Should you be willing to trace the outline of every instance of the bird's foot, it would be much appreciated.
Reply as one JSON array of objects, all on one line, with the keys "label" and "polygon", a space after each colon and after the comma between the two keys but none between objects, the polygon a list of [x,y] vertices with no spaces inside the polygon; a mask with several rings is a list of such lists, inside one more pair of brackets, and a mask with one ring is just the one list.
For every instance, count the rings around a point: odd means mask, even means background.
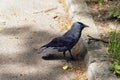
[{"label": "bird's foot", "polygon": [[75,58],[68,58],[64,59],[69,63],[69,62],[74,61],[75,61]]},{"label": "bird's foot", "polygon": [[71,57],[70,60],[75,61],[75,58]]}]

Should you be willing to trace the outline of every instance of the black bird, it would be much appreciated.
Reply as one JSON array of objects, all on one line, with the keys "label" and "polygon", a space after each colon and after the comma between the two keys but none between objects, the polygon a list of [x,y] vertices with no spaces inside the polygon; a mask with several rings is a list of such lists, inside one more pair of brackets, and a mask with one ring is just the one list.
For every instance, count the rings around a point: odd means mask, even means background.
[{"label": "black bird", "polygon": [[63,52],[64,57],[66,60],[66,51],[70,51],[69,52],[71,56],[71,59],[73,59],[73,57],[71,53],[71,50],[75,45],[78,41],[81,36],[81,34],[82,30],[86,27],[88,27],[88,26],[80,22],[77,22],[73,23],[73,24],[70,30],[68,30],[65,34],[60,37],[57,37],[55,38],[47,44],[42,46],[41,48],[44,48],[42,50],[38,51],[39,55],[40,53],[44,53],[48,51],[53,49],[57,49],[59,53],[60,52]]}]

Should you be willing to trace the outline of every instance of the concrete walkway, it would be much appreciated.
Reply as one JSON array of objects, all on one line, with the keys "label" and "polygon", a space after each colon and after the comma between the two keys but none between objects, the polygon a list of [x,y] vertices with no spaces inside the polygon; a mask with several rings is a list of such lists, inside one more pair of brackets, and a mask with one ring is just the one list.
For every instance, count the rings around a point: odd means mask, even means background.
[{"label": "concrete walkway", "polygon": [[[1,0],[0,3],[0,80],[75,80],[76,78],[76,72],[74,68],[75,67],[79,67],[79,68],[81,72],[83,68],[84,70],[84,66],[81,62],[77,61],[68,63],[63,59],[63,55],[62,54],[57,52],[58,51],[52,51],[47,54],[39,55],[35,52],[40,48],[40,46],[50,41],[51,39],[64,33],[66,31],[61,30],[59,26],[59,21],[55,18],[57,17],[61,15],[61,16],[65,17],[66,15],[65,8],[64,10],[63,4],[56,0],[7,0]],[[52,57],[53,60],[44,60],[42,57],[47,55],[50,54],[49,56],[53,56]],[[66,70],[61,69],[64,65],[68,65],[70,69]],[[85,75],[83,71],[80,75],[78,76]],[[75,55],[76,57],[77,53],[77,51]],[[81,79],[79,80],[83,80],[85,79]]]},{"label": "concrete walkway", "polygon": [[[79,60],[76,61],[72,61],[68,63],[63,59],[63,55],[62,54],[55,51],[47,52],[49,53],[39,55],[36,53],[39,48],[44,44],[50,41],[54,37],[62,35],[65,31],[65,30],[69,29],[68,25],[72,25],[70,24],[64,26],[63,24],[67,22],[64,21],[59,19],[67,19],[68,23],[69,23],[68,19],[68,16],[66,12],[65,7],[62,3],[63,0],[11,0],[13,1],[7,0],[1,0],[0,5],[0,80],[86,80],[85,73],[85,67],[84,63],[81,58],[85,56],[85,52],[87,55],[85,58],[85,62],[88,68],[87,73],[88,80],[116,80],[116,78],[113,74],[112,75],[108,69],[109,63],[104,47],[101,43],[97,43],[87,44],[87,36],[88,34],[97,38],[98,37],[99,39],[99,34],[92,18],[89,14],[89,10],[87,6],[84,1],[85,0],[65,0],[69,11],[69,16],[71,17],[72,21],[72,22],[79,21],[80,21],[90,26],[89,28],[84,30],[82,36],[82,37],[79,42],[74,48],[71,52],[75,55],[73,56]],[[61,68],[65,65],[69,66],[69,70],[64,70]],[[80,54],[82,57],[80,58]],[[80,61],[79,58],[81,59]]]}]

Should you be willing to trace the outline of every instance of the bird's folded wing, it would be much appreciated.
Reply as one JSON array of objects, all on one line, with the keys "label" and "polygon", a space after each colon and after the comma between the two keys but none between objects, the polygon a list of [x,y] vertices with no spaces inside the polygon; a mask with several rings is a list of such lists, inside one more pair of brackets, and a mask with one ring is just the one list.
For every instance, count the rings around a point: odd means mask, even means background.
[{"label": "bird's folded wing", "polygon": [[47,47],[49,48],[45,48],[37,52],[38,54],[45,53],[55,48],[53,47]]}]

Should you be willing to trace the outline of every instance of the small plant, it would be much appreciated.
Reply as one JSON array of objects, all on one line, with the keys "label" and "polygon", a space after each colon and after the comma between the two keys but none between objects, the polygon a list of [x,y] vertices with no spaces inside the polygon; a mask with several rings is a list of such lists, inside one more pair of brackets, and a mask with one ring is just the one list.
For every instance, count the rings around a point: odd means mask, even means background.
[{"label": "small plant", "polygon": [[98,0],[98,3],[104,3],[106,1],[102,0]]},{"label": "small plant", "polygon": [[120,75],[120,64],[119,66],[118,62],[116,62],[112,63],[109,67],[109,70],[113,72],[114,74],[119,75]]},{"label": "small plant", "polygon": [[111,18],[113,18],[120,19],[120,1],[114,1],[116,2],[112,2],[109,8],[109,12],[108,13]]}]

